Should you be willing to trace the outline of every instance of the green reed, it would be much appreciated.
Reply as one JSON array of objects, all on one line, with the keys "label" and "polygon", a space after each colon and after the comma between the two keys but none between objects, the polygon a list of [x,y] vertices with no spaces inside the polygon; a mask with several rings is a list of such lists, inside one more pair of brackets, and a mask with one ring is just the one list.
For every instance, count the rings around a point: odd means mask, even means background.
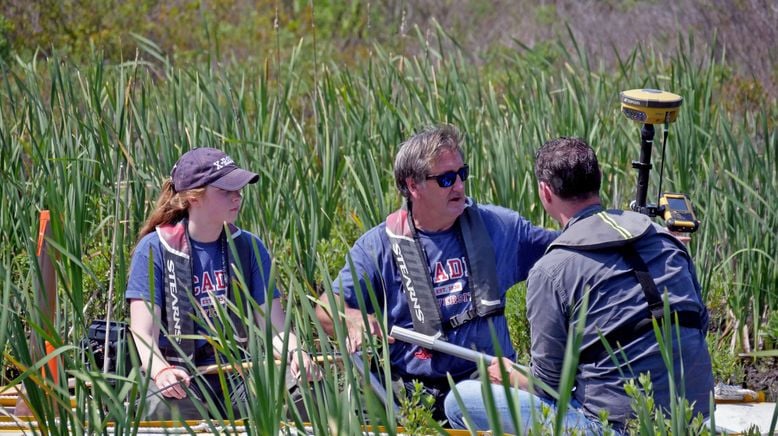
[{"label": "green reed", "polygon": [[[315,77],[299,68],[303,54],[294,49],[284,65],[274,65],[279,78],[235,64],[175,67],[150,44],[143,45],[150,60],[135,59],[112,65],[96,57],[91,65],[77,66],[57,59],[24,61],[5,69],[0,87],[0,262],[5,280],[2,302],[7,322],[0,324],[0,338],[7,338],[5,365],[15,360],[23,377],[3,382],[24,383],[42,420],[63,417],[72,429],[88,425],[99,431],[108,420],[119,420],[127,430],[137,423],[137,411],[120,405],[127,394],[138,399],[140,386],[129,378],[116,381],[84,366],[74,349],[92,319],[111,306],[118,320],[126,313],[123,297],[130,254],[139,228],[178,155],[194,146],[223,148],[243,166],[260,174],[259,182],[244,189],[244,205],[238,224],[262,237],[277,261],[278,279],[294,323],[306,345],[346,355],[342,328],[331,343],[315,321],[312,299],[330,290],[331,274],[344,264],[343,253],[353,241],[352,225],[363,230],[381,222],[399,204],[391,170],[397,146],[414,131],[432,123],[451,122],[464,133],[466,158],[474,174],[467,187],[476,200],[511,207],[535,223],[555,227],[539,205],[532,170],[535,150],[547,139],[562,135],[583,137],[595,147],[604,172],[602,197],[611,207],[626,208],[634,195],[636,174],[629,162],[638,158],[640,126],[619,114],[618,91],[649,86],[672,91],[685,97],[678,121],[670,126],[662,190],[688,193],[703,224],[690,245],[706,300],[733,312],[713,314],[736,328],[736,347],[726,353],[759,349],[769,315],[778,307],[776,192],[778,188],[777,102],[768,100],[759,112],[727,112],[722,104],[722,84],[716,72],[724,66],[710,54],[703,65],[691,62],[694,41],[687,42],[669,60],[643,47],[622,58],[617,71],[606,71],[577,47],[558,44],[508,53],[487,67],[474,66],[453,44],[432,44],[418,57],[406,57],[376,48],[369,62],[351,69],[324,63]],[[347,360],[342,366],[325,363],[324,401],[306,397],[317,433],[332,428],[354,433],[366,419],[393,424],[370,397],[362,397],[363,385]],[[59,306],[55,318],[44,320],[36,313],[34,248],[39,209],[52,210],[51,246],[56,258]],[[35,344],[41,350],[44,331],[61,352],[66,376],[76,377],[80,413],[74,416],[64,404],[65,387],[32,376],[41,358],[25,343],[31,331],[39,331]],[[267,359],[251,375],[258,398],[251,411],[261,431],[277,431],[283,397]],[[657,128],[648,201],[655,201],[658,189],[661,128]],[[252,355],[268,357],[262,333],[257,330]],[[101,416],[87,416],[89,401],[102,401]],[[356,401],[368,413],[359,416],[349,406]],[[441,29],[437,40],[448,41]],[[47,403],[52,394],[61,402]]]}]

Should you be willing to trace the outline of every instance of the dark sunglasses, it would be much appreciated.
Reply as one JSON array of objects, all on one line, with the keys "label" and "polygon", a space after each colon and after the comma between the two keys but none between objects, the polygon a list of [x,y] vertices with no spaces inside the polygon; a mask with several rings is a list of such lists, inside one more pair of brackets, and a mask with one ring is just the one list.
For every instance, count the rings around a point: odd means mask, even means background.
[{"label": "dark sunglasses", "polygon": [[466,163],[464,166],[455,171],[448,171],[438,175],[432,175],[426,176],[426,180],[435,179],[437,183],[441,188],[445,188],[450,187],[456,182],[457,174],[464,183],[469,175],[469,167]]}]

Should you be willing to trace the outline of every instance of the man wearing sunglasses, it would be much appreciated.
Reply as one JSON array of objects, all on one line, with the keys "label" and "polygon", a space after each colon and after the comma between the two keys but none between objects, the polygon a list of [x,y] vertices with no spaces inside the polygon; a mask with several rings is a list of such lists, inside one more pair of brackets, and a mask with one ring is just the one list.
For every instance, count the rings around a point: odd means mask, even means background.
[{"label": "man wearing sunglasses", "polygon": [[[586,317],[580,345],[571,401],[565,415],[565,426],[578,428],[583,433],[601,433],[599,414],[605,410],[613,430],[620,434],[633,413],[624,386],[626,380],[647,373],[651,376],[655,405],[667,412],[672,401],[670,383],[675,383],[676,396],[685,395],[695,413],[709,417],[709,397],[713,387],[711,363],[705,339],[708,317],[693,264],[686,248],[677,238],[642,214],[626,211],[603,209],[599,196],[601,173],[594,150],[581,139],[564,137],[549,141],[537,152],[535,167],[541,202],[548,214],[562,225],[563,231],[533,268],[527,281],[527,311],[531,332],[531,374],[554,390],[559,389],[568,335],[579,319],[580,309],[585,307]],[[533,412],[540,414],[542,405],[554,406],[555,402],[542,391],[532,394],[527,378],[518,371],[509,371],[511,384],[521,389],[511,391],[525,429]],[[485,409],[480,382],[465,381],[456,386],[464,400],[476,429],[488,429],[492,425],[478,412]],[[669,301],[671,328],[667,341],[671,342],[674,380],[670,380],[652,325],[664,319],[664,293]],[[489,368],[493,394],[500,404],[505,404],[500,361],[496,358]],[[464,428],[464,421],[456,403],[446,402],[446,409],[453,427]],[[517,429],[507,409],[498,409],[503,432],[516,433]],[[613,351],[612,357],[600,338],[605,338]],[[510,362],[503,361],[504,366],[510,368]]]},{"label": "man wearing sunglasses", "polygon": [[[346,264],[333,284],[333,293],[342,295],[346,301],[345,315],[349,351],[358,350],[367,336],[381,337],[380,319],[386,316],[388,329],[397,326],[446,340],[450,343],[493,355],[498,354],[514,359],[515,355],[504,314],[505,296],[508,289],[526,278],[531,267],[558,234],[533,226],[516,212],[493,205],[480,205],[466,196],[466,184],[470,175],[469,166],[465,163],[459,132],[453,126],[443,125],[416,134],[401,145],[395,159],[394,170],[396,185],[403,199],[402,207],[387,217],[386,221],[365,233],[351,249]],[[417,379],[436,400],[435,418],[444,419],[443,401],[449,390],[448,374],[456,381],[470,378],[478,368],[472,362],[389,338],[392,378],[408,388]],[[328,334],[334,333],[332,301],[325,301],[317,309],[317,315]]]}]

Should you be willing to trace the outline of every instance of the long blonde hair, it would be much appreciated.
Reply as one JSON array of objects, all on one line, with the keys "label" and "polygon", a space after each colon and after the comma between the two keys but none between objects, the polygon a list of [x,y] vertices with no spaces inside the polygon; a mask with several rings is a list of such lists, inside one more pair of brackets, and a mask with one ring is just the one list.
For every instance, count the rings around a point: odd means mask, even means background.
[{"label": "long blonde hair", "polygon": [[187,216],[191,200],[201,198],[204,194],[206,187],[196,188],[181,192],[175,192],[173,188],[172,178],[168,178],[164,182],[154,210],[149,216],[144,224],[138,234],[138,241],[148,234],[154,231],[157,226],[164,224],[171,224],[179,221]]}]

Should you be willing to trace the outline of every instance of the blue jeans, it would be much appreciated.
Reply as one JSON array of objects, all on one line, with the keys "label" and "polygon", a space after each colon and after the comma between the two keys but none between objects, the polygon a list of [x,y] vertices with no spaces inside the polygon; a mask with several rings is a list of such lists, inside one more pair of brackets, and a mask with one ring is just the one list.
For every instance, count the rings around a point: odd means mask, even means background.
[{"label": "blue jeans", "polygon": [[[482,389],[483,383],[479,380],[466,380],[458,383],[455,388],[460,396],[472,423],[470,430],[488,431],[496,429],[490,423]],[[519,389],[511,388],[509,392],[513,399],[514,405],[518,414],[517,418],[521,423],[524,434],[532,424],[532,415],[534,412],[538,419],[543,419],[542,410],[542,405],[546,405],[555,413],[556,407],[554,402]],[[564,421],[565,428],[582,430],[586,434],[598,434],[602,432],[600,422],[596,419],[589,419],[580,408],[580,404],[575,400],[571,400]],[[490,384],[495,407],[503,432],[517,434],[517,430],[512,417],[505,388],[498,384]],[[457,429],[463,429],[468,428],[465,423],[464,415],[452,389],[446,397],[444,403],[445,411],[450,427]],[[542,421],[545,427],[550,427],[555,418],[552,416]]]}]

